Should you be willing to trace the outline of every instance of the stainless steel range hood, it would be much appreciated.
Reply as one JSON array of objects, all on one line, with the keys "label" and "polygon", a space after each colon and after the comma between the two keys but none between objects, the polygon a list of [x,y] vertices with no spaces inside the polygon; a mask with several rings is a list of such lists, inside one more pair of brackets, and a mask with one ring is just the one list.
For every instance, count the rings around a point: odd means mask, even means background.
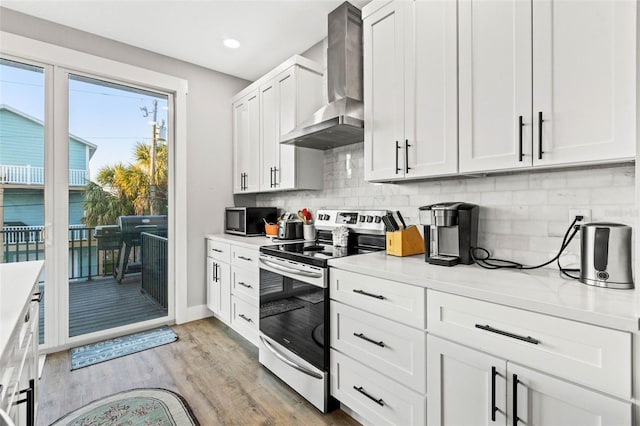
[{"label": "stainless steel range hood", "polygon": [[362,32],[361,11],[346,1],[328,15],[327,81],[328,97],[329,103],[291,132],[282,136],[280,143],[322,150],[362,142],[364,138],[363,77]]}]

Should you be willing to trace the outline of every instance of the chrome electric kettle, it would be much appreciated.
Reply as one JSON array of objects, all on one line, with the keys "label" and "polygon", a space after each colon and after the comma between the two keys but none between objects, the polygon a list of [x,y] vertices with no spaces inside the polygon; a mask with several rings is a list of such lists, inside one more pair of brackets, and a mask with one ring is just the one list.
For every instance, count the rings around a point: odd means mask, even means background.
[{"label": "chrome electric kettle", "polygon": [[602,222],[585,224],[580,226],[581,253],[580,281],[585,284],[602,287],[621,289],[633,289],[631,246],[631,227],[623,224]]}]

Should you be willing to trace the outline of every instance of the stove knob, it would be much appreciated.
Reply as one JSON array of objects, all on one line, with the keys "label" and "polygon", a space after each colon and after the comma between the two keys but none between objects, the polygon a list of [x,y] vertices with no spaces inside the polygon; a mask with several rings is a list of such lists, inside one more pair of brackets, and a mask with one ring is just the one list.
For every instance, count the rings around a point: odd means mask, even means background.
[{"label": "stove knob", "polygon": [[365,217],[364,215],[360,215],[359,217],[359,221],[361,222],[365,222]]},{"label": "stove knob", "polygon": [[368,223],[374,222],[373,221],[373,216],[368,215],[366,221]]},{"label": "stove knob", "polygon": [[325,221],[326,220],[330,220],[330,215],[326,214],[324,216]]},{"label": "stove knob", "polygon": [[381,216],[376,216],[375,219],[375,223],[380,223],[382,219]]}]

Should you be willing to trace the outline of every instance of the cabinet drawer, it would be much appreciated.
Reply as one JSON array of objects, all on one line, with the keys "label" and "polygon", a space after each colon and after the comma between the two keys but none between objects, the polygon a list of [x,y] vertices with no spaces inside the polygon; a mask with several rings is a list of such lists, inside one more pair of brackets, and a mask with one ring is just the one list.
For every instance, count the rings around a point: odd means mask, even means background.
[{"label": "cabinet drawer", "polygon": [[605,328],[468,298],[429,290],[428,295],[428,332],[464,344],[553,375],[624,398],[631,398],[631,334]]},{"label": "cabinet drawer", "polygon": [[341,270],[331,268],[330,275],[330,295],[333,299],[361,309],[417,328],[424,329],[426,325],[425,304],[426,292],[424,288]]},{"label": "cabinet drawer", "polygon": [[426,398],[403,386],[389,379],[375,371],[332,349],[331,354],[331,394],[336,398],[373,424],[422,425],[426,423]]},{"label": "cabinet drawer", "polygon": [[255,268],[247,269],[245,268],[233,267],[232,274],[232,286],[231,291],[233,295],[240,298],[254,306],[259,306],[259,270]]},{"label": "cabinet drawer", "polygon": [[258,259],[259,253],[257,249],[248,249],[250,248],[232,246],[232,255],[231,260],[232,264],[238,266],[248,268],[259,268]]},{"label": "cabinet drawer", "polygon": [[231,246],[227,243],[220,242],[215,240],[207,239],[207,256],[226,263],[230,263]]},{"label": "cabinet drawer", "polygon": [[256,346],[258,345],[258,331],[259,309],[258,307],[251,305],[239,298],[233,296],[231,297],[232,311],[231,325],[233,329]]},{"label": "cabinet drawer", "polygon": [[331,347],[336,349],[387,376],[421,393],[426,393],[426,334],[424,330],[412,328],[348,306],[331,300]]}]

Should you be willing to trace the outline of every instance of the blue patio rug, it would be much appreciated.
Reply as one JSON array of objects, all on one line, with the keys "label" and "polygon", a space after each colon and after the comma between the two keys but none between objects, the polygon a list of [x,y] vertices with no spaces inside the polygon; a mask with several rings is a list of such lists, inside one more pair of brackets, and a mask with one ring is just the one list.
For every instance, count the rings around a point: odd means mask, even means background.
[{"label": "blue patio rug", "polygon": [[159,328],[108,340],[75,348],[71,349],[71,370],[81,368],[138,352],[155,347],[163,345],[176,341],[178,337],[169,326],[164,326]]},{"label": "blue patio rug", "polygon": [[154,425],[178,426],[199,425],[188,404],[180,395],[168,390],[151,388],[145,389],[136,389],[119,393],[93,402],[70,413],[53,423],[52,426],[83,426]]}]

